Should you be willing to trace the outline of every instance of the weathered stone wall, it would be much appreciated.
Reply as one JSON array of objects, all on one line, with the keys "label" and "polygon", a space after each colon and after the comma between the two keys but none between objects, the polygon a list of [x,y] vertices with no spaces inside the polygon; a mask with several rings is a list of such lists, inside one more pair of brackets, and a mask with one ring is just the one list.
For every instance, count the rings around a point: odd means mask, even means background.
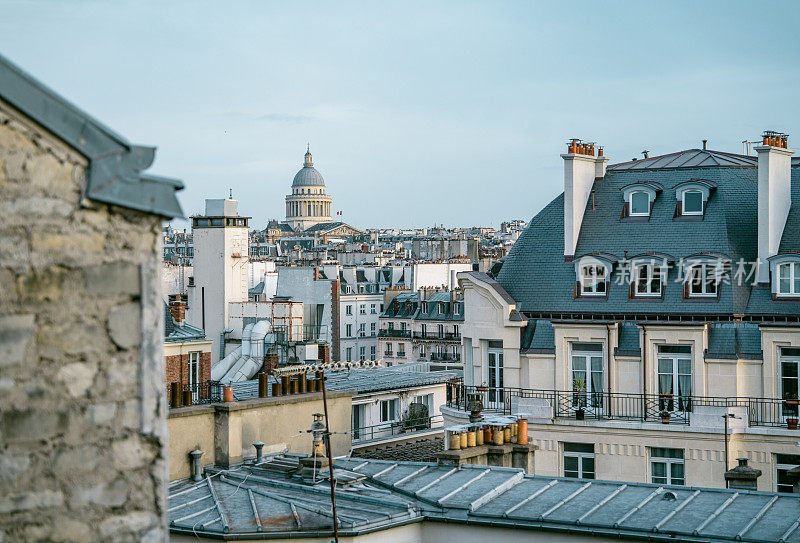
[{"label": "weathered stone wall", "polygon": [[88,164],[82,156],[0,100],[0,358],[0,541],[165,541],[165,438],[164,371],[161,351],[163,308],[160,304],[160,218],[150,215],[81,199]]}]

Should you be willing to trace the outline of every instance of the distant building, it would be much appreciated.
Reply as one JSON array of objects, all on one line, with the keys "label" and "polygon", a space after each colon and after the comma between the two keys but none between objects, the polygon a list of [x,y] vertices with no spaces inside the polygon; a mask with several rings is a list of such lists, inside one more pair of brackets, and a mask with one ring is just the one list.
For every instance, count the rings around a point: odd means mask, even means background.
[{"label": "distant building", "polygon": [[286,223],[295,231],[303,231],[317,224],[331,222],[332,210],[332,197],[326,194],[325,182],[322,176],[314,167],[311,153],[308,149],[305,155],[303,168],[294,176],[291,194],[286,196]]}]

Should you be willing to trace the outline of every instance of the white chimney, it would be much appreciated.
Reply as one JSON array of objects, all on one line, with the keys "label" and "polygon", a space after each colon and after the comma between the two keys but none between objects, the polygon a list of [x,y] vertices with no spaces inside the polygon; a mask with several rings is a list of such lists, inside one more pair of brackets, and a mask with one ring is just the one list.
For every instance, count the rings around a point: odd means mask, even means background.
[{"label": "white chimney", "polygon": [[568,145],[568,153],[560,156],[564,159],[564,254],[566,259],[571,259],[574,255],[584,214],[595,179],[604,177],[608,158],[603,156],[602,146],[598,150],[598,156],[595,156],[595,147],[593,143],[584,143],[579,140],[572,140]]},{"label": "white chimney", "polygon": [[758,283],[769,283],[769,267],[767,259],[777,254],[791,204],[791,157],[794,153],[787,148],[787,135],[768,131],[763,134],[762,145],[754,147],[758,154]]}]

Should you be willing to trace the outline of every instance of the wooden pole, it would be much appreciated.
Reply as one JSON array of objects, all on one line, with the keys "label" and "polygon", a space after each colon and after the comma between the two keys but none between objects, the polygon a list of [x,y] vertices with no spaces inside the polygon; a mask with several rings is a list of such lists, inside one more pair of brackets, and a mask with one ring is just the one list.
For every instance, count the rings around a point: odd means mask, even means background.
[{"label": "wooden pole", "polygon": [[329,423],[327,403],[325,381],[325,377],[323,373],[320,383],[322,387],[324,412],[325,418],[325,426],[327,441],[327,455],[329,463],[329,468],[333,521],[334,539],[335,543],[339,543],[338,534],[338,520],[336,507],[335,488],[335,483],[332,458],[331,431],[330,433]]}]

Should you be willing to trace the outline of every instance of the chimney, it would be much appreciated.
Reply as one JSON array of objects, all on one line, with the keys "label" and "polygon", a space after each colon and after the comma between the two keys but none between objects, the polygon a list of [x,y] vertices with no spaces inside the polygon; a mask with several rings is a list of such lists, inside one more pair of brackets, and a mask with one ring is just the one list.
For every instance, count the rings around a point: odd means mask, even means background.
[{"label": "chimney", "polygon": [[182,324],[185,319],[185,315],[186,303],[182,300],[172,300],[169,304],[170,312],[172,317],[176,324]]},{"label": "chimney", "polygon": [[707,139],[703,139],[702,142],[702,148],[703,150],[707,150]]},{"label": "chimney", "polygon": [[595,179],[604,177],[608,160],[602,153],[595,157],[595,143],[585,143],[577,139],[572,139],[568,144],[568,153],[560,155],[564,160],[564,254],[566,260],[571,260],[574,254],[584,214]]},{"label": "chimney", "polygon": [[761,470],[753,468],[747,465],[748,458],[738,458],[738,465],[735,467],[726,471],[724,475],[728,488],[734,489],[751,490],[757,490],[757,479],[762,474]]},{"label": "chimney", "polygon": [[762,137],[762,145],[755,147],[758,157],[758,254],[759,264],[757,281],[763,284],[769,283],[769,268],[767,259],[777,254],[781,238],[791,205],[791,157],[794,153],[787,148],[788,135],[766,130]]},{"label": "chimney", "polygon": [[203,454],[203,451],[197,449],[189,452],[190,460],[191,476],[192,480],[197,482],[202,480],[202,469],[200,463],[200,459]]}]

